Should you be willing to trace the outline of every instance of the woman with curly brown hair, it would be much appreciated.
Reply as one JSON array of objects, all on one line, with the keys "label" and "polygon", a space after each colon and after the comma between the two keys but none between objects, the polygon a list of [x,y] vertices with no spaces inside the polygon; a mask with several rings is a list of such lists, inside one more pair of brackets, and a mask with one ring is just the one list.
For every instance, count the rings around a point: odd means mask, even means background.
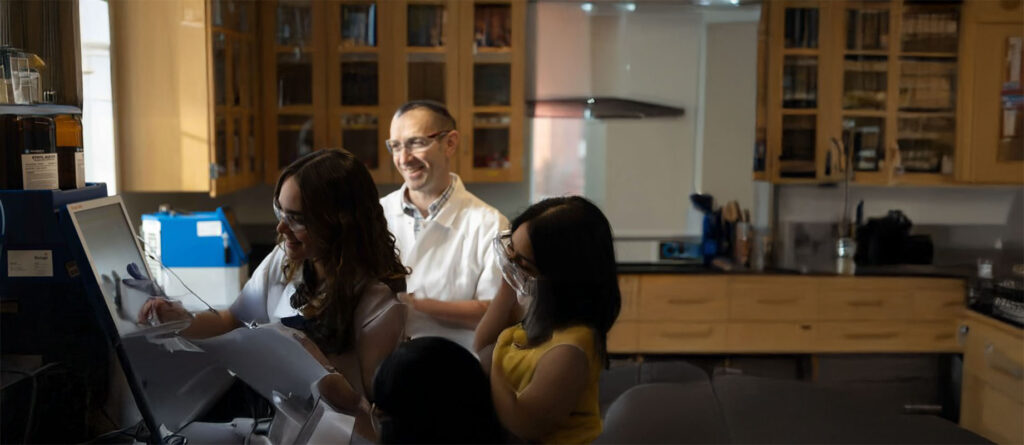
[{"label": "woman with curly brown hair", "polygon": [[227,311],[192,314],[162,298],[152,299],[143,307],[140,320],[154,312],[162,321],[192,317],[192,323],[181,335],[192,338],[204,338],[222,334],[245,325],[281,322],[286,326],[302,331],[317,348],[308,348],[327,368],[341,373],[331,380],[331,402],[344,412],[354,414],[367,405],[364,396],[372,389],[372,378],[379,363],[390,354],[402,339],[405,319],[405,307],[396,299],[396,293],[404,291],[407,269],[401,264],[381,207],[376,187],[366,167],[349,152],[342,150],[320,150],[301,157],[282,171],[274,192],[274,212],[278,219],[279,245],[257,268],[237,299]]}]

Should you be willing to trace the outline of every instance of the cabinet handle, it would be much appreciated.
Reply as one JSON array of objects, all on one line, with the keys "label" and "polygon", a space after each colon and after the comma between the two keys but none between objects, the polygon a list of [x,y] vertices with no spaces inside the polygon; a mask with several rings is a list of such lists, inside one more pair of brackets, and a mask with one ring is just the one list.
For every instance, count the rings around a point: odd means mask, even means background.
[{"label": "cabinet handle", "polygon": [[1018,380],[1024,379],[1024,368],[1019,364],[1015,362],[1000,351],[996,350],[992,343],[987,343],[984,352],[986,364],[991,368],[1006,374]]},{"label": "cabinet handle", "polygon": [[800,298],[795,297],[791,298],[769,298],[757,299],[756,302],[760,304],[777,305],[797,302]]},{"label": "cabinet handle", "polygon": [[874,339],[888,339],[897,337],[900,334],[897,332],[882,332],[880,333],[865,333],[845,334],[845,337],[849,339],[865,340]]},{"label": "cabinet handle", "polygon": [[680,305],[684,305],[701,304],[706,303],[711,301],[711,299],[705,298],[695,298],[691,299],[677,298],[671,298],[666,300],[669,304]]},{"label": "cabinet handle", "polygon": [[884,304],[882,300],[856,300],[847,302],[848,305],[854,307],[880,307]]},{"label": "cabinet handle", "polygon": [[698,331],[680,332],[660,333],[659,336],[665,338],[705,338],[710,336],[713,332],[713,327],[708,327]]},{"label": "cabinet handle", "polygon": [[968,325],[963,324],[958,327],[957,333],[957,341],[958,345],[962,347],[966,344],[967,337],[969,333],[970,329]]}]

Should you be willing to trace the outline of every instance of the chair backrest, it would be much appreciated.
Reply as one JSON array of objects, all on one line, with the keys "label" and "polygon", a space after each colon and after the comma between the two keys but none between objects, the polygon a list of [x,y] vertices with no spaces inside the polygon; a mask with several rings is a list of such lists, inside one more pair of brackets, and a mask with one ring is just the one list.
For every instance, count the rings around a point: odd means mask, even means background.
[{"label": "chair backrest", "polygon": [[632,443],[645,444],[664,443],[687,444],[710,444],[729,443],[729,435],[711,385],[705,381],[693,381],[684,383],[659,383],[638,385],[623,393],[609,408],[604,420],[604,432],[594,443]]}]

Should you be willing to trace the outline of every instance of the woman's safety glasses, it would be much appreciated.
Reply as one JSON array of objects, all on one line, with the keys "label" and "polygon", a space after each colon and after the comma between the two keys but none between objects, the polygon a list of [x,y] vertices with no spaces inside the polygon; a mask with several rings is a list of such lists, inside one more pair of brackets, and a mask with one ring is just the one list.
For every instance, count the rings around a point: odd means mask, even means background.
[{"label": "woman's safety glasses", "polygon": [[529,260],[516,253],[512,247],[511,242],[511,230],[506,230],[499,233],[493,240],[493,248],[495,249],[497,261],[504,279],[516,292],[518,298],[535,295],[537,283],[536,278],[528,272],[514,260],[518,258],[525,262],[529,262]]}]

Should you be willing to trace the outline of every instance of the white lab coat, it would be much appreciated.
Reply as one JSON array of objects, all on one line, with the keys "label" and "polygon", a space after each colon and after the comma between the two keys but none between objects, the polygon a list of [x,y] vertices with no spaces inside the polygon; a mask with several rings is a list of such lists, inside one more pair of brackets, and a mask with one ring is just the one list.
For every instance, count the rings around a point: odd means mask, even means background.
[{"label": "white lab coat", "polygon": [[[434,218],[426,223],[418,237],[414,233],[414,218],[403,213],[403,198],[406,190],[405,186],[381,199],[389,229],[395,237],[402,263],[413,270],[407,280],[407,291],[419,298],[431,298],[445,301],[492,300],[501,285],[502,277],[491,244],[498,232],[508,227],[508,220],[497,210],[467,191],[458,175],[454,175],[455,187],[451,196]],[[424,336],[442,336],[458,343],[472,351],[473,331],[445,324],[418,311],[410,310],[405,334],[414,338]]]},{"label": "white lab coat", "polygon": [[245,322],[256,322],[260,324],[277,323],[280,319],[300,314],[298,310],[291,307],[290,298],[295,293],[297,284],[301,283],[301,273],[296,272],[291,281],[286,281],[282,269],[286,255],[284,245],[277,245],[255,270],[237,298],[231,306],[229,310],[236,319]]}]

